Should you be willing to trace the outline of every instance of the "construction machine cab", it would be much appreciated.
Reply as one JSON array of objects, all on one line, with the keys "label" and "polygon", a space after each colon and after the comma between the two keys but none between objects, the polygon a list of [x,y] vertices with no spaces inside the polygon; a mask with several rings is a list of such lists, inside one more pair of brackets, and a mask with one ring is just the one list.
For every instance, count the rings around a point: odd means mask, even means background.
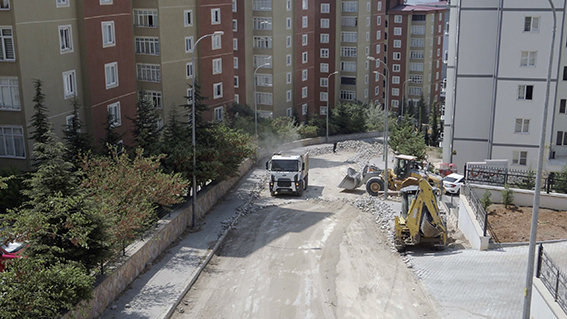
[{"label": "construction machine cab", "polygon": [[416,198],[419,191],[419,186],[417,185],[411,185],[413,186],[408,186],[400,190],[400,191],[402,199],[401,205],[402,204],[401,216],[404,218],[407,218],[408,212],[413,200]]}]

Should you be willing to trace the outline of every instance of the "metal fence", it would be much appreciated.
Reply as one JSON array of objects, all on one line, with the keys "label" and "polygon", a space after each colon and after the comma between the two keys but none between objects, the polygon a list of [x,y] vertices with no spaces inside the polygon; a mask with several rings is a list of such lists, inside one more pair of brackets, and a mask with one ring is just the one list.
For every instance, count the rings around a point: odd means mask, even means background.
[{"label": "metal fence", "polygon": [[545,252],[542,244],[539,245],[538,255],[536,277],[540,279],[554,298],[563,311],[567,314],[567,277],[565,273],[562,273],[558,266],[554,262]]},{"label": "metal fence", "polygon": [[478,222],[480,226],[483,230],[483,236],[487,236],[488,220],[488,215],[475,192],[469,185],[465,184],[461,186],[461,191],[466,198],[473,211]]},{"label": "metal fence", "polygon": [[[471,183],[501,186],[509,185],[510,187],[523,189],[534,190],[537,172],[532,170],[522,170],[510,169],[499,167],[492,167],[481,165],[467,165],[466,168],[465,174],[467,182]],[[567,179],[560,174],[552,172],[544,172],[542,176],[543,180],[541,188],[548,193],[555,192],[567,193]]]}]

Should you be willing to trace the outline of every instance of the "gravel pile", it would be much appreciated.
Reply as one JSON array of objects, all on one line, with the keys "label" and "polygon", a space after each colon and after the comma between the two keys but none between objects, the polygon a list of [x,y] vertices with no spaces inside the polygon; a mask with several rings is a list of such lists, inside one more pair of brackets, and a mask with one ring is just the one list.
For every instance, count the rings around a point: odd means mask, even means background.
[{"label": "gravel pile", "polygon": [[[367,161],[371,159],[382,155],[383,147],[382,143],[376,142],[370,143],[362,141],[356,140],[346,140],[348,141],[338,142],[336,152],[344,151],[351,152],[356,152],[356,155],[345,162],[350,163],[358,163],[362,161]],[[310,149],[309,153],[313,156],[332,153],[333,151],[333,145],[329,145],[327,146],[323,146]]]}]

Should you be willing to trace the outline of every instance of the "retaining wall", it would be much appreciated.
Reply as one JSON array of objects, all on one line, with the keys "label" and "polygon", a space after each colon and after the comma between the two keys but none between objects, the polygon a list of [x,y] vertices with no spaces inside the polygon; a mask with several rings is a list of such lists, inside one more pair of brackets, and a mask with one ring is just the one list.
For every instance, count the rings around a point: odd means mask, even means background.
[{"label": "retaining wall", "polygon": [[533,279],[530,318],[535,319],[567,319],[567,315],[560,307],[554,299],[554,298],[539,278],[534,277]]},{"label": "retaining wall", "polygon": [[[567,205],[567,194],[553,193],[548,194],[544,192],[540,192],[540,208],[545,208],[555,210],[564,210]],[[482,198],[486,190],[490,191],[492,193],[491,200],[495,203],[502,203],[502,197],[501,192],[505,187],[474,184],[470,184],[471,187],[475,192],[479,198]],[[533,200],[535,192],[532,190],[517,189],[513,188],[514,201],[512,202],[517,206],[533,206]]]},{"label": "retaining wall", "polygon": [[467,199],[465,195],[460,195],[460,201],[458,217],[458,228],[462,231],[464,235],[470,243],[473,248],[479,250],[487,250],[489,247],[490,236],[483,236],[483,230],[480,226],[472,209],[469,204]]}]

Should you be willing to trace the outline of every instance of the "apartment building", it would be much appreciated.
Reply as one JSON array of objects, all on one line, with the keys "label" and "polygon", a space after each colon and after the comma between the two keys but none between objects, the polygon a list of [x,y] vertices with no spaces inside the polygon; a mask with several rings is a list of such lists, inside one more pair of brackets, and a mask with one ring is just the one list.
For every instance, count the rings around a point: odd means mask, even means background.
[{"label": "apartment building", "polygon": [[[553,12],[548,2],[524,0],[511,1],[485,0],[481,1],[451,0],[448,65],[443,153],[443,161],[456,163],[461,169],[466,162],[482,161],[486,159],[507,159],[510,168],[523,169],[535,169],[537,165],[547,86],[553,24]],[[565,49],[565,0],[553,1],[556,10],[557,26],[549,90],[549,105],[545,141],[545,168],[549,170],[559,170],[567,158],[567,143],[565,139],[567,128],[566,102],[567,98],[567,63]]]}]

